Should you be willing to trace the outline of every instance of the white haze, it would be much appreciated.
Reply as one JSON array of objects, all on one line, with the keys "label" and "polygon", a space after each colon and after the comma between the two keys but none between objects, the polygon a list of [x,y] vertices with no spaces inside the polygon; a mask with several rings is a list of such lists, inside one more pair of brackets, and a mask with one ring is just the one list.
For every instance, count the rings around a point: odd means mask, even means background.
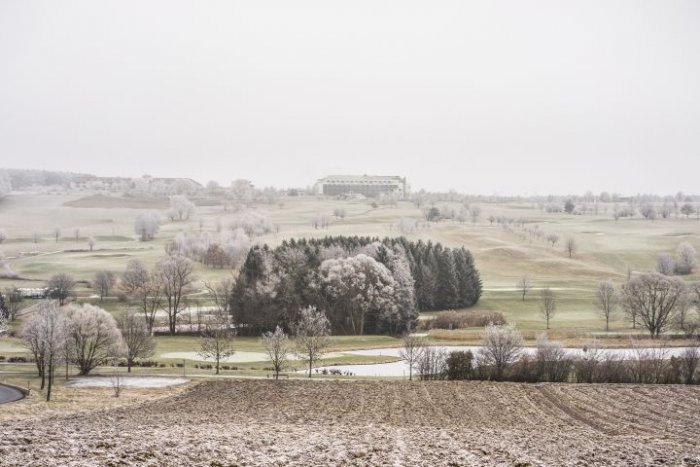
[{"label": "white haze", "polygon": [[60,169],[107,175],[139,176],[144,173],[228,182],[235,178],[250,178],[257,186],[306,186],[322,175],[337,173],[405,174],[414,188],[487,193],[529,193],[601,191],[673,193],[678,190],[696,193],[700,161],[700,1],[593,0],[579,1],[315,1],[20,1],[0,0],[0,167]]}]

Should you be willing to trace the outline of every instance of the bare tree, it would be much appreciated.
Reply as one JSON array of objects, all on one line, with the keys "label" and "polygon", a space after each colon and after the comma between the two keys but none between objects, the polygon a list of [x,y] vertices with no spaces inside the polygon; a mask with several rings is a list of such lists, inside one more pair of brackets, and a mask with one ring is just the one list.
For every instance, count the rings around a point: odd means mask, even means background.
[{"label": "bare tree", "polygon": [[119,397],[122,391],[123,387],[123,379],[121,374],[117,366],[115,366],[111,375],[110,380],[112,386],[114,397],[117,398]]},{"label": "bare tree", "polygon": [[606,322],[605,330],[609,332],[609,323],[611,315],[613,314],[618,303],[618,296],[613,282],[609,280],[604,280],[599,282],[596,291],[596,303]]},{"label": "bare tree", "polygon": [[687,337],[692,337],[699,328],[700,330],[700,309],[694,309],[693,296],[693,289],[697,284],[689,284],[686,288],[686,292],[682,294],[677,303],[674,323],[674,327],[683,333]]},{"label": "bare tree", "polygon": [[300,309],[300,317],[293,327],[295,336],[296,353],[303,359],[308,362],[308,377],[311,378],[312,371],[314,363],[321,359],[326,350],[330,342],[330,324],[324,312],[318,310],[313,306]]},{"label": "bare tree", "polygon": [[522,301],[524,302],[525,301],[526,293],[530,290],[532,289],[532,284],[528,276],[526,275],[521,278],[520,278],[516,284],[517,289],[521,292],[522,296]]},{"label": "bare tree", "polygon": [[700,348],[697,343],[686,349],[681,356],[681,372],[684,384],[693,384],[695,380],[694,376],[700,364]]},{"label": "bare tree", "polygon": [[497,326],[493,325],[487,325],[485,330],[478,356],[479,364],[493,369],[494,378],[498,380],[502,379],[503,374],[507,367],[517,361],[521,353],[523,341],[521,333],[508,325]]},{"label": "bare tree", "polygon": [[469,214],[470,214],[471,222],[475,224],[478,220],[481,214],[481,208],[475,205],[470,207]]},{"label": "bare tree", "polygon": [[76,243],[78,243],[80,238],[80,230],[79,228],[75,228],[74,231],[74,238]]},{"label": "bare tree", "polygon": [[556,296],[554,292],[548,287],[546,287],[541,290],[540,295],[541,302],[540,305],[540,311],[542,315],[546,322],[546,329],[550,329],[550,321],[554,316],[556,312]]},{"label": "bare tree", "polygon": [[26,345],[34,357],[41,379],[41,389],[43,390],[47,382],[46,402],[50,401],[55,367],[59,365],[61,359],[65,353],[64,349],[66,344],[67,328],[67,323],[65,314],[59,310],[55,302],[43,301],[38,304],[37,310],[27,319],[23,328],[22,335]]},{"label": "bare tree", "polygon": [[274,376],[276,380],[279,378],[279,373],[285,369],[288,362],[289,356],[292,350],[289,341],[288,337],[280,327],[276,326],[275,332],[267,332],[262,334],[262,344],[274,371]]},{"label": "bare tree", "polygon": [[14,321],[17,317],[18,312],[22,305],[23,299],[22,295],[17,287],[12,286],[10,287],[5,287],[2,293],[4,300],[4,305],[6,312],[8,321]]},{"label": "bare tree", "polygon": [[104,297],[109,295],[109,293],[114,286],[116,280],[114,274],[110,271],[103,270],[96,273],[92,284],[93,288],[97,291],[101,302]]},{"label": "bare tree", "polygon": [[409,334],[403,337],[403,347],[399,352],[399,357],[406,362],[409,367],[409,380],[412,380],[413,369],[416,369],[424,354],[427,344],[425,339]]},{"label": "bare tree", "polygon": [[126,308],[117,318],[117,324],[122,336],[128,372],[130,372],[135,360],[142,358],[147,358],[153,355],[156,346],[156,342],[152,336],[145,318],[131,309]]},{"label": "bare tree", "polygon": [[555,234],[551,233],[553,234],[548,234],[546,237],[547,242],[551,244],[552,247],[554,247],[558,244],[560,239],[559,236],[560,235]]},{"label": "bare tree", "polygon": [[121,290],[132,300],[138,303],[139,309],[143,316],[147,324],[149,333],[152,333],[155,322],[156,311],[160,309],[162,301],[160,283],[157,277],[150,273],[139,259],[133,259],[128,262],[126,270],[122,274],[120,284]]},{"label": "bare tree", "polygon": [[57,241],[59,240],[61,235],[61,231],[60,227],[57,226],[53,229],[52,233],[55,239],[55,242],[59,242]]},{"label": "bare tree", "polygon": [[88,304],[79,305],[72,304],[65,308],[66,317],[68,321],[68,329],[67,340],[70,347],[70,360],[78,367],[80,375],[87,375],[96,367],[106,363],[111,359],[123,354],[124,350],[121,333],[114,318],[106,311],[98,307]]},{"label": "bare tree", "polygon": [[652,338],[658,338],[670,322],[678,301],[685,290],[685,285],[683,281],[677,278],[665,276],[654,272],[635,277],[622,287],[631,309],[635,310],[636,315],[648,330]]},{"label": "bare tree", "polygon": [[187,258],[180,256],[171,256],[157,264],[156,273],[164,299],[163,307],[168,316],[168,322],[170,334],[175,335],[178,316],[181,311],[182,303],[184,297],[188,291],[194,279],[193,274],[193,263]]},{"label": "bare tree", "polygon": [[214,359],[216,375],[220,373],[220,361],[234,354],[234,341],[235,331],[231,322],[230,315],[216,311],[212,319],[206,323],[200,342],[200,350],[199,355],[206,359]]},{"label": "bare tree", "polygon": [[60,273],[51,277],[47,284],[49,291],[49,297],[59,300],[59,306],[63,306],[66,302],[74,293],[76,282],[73,277],[65,273]]},{"label": "bare tree", "polygon": [[565,246],[565,250],[570,258],[572,258],[574,254],[576,254],[578,247],[576,241],[572,238],[568,238],[566,241]]},{"label": "bare tree", "polygon": [[234,342],[235,332],[228,304],[228,294],[231,288],[231,281],[224,281],[215,285],[211,283],[205,283],[207,294],[213,305],[214,310],[202,333],[200,355],[206,359],[213,359],[215,363],[216,374],[219,374],[220,368],[220,361],[234,354]]}]

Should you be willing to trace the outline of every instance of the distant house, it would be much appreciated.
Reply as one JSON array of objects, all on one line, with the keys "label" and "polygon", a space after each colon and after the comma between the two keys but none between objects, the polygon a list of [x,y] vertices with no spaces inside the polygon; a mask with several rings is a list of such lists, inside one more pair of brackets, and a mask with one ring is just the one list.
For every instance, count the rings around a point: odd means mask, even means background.
[{"label": "distant house", "polygon": [[319,179],[314,186],[314,193],[319,194],[333,196],[348,194],[360,194],[369,197],[377,197],[381,195],[396,195],[404,199],[408,193],[408,189],[405,177],[395,176],[342,175],[333,175]]}]

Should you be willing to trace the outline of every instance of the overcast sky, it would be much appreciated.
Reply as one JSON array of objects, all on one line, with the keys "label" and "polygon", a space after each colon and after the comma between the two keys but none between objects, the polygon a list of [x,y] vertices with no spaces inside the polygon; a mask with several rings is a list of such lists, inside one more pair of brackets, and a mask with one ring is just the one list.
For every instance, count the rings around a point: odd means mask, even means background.
[{"label": "overcast sky", "polygon": [[413,188],[484,193],[565,193],[606,190],[624,192],[700,192],[700,4],[697,0],[467,1],[221,1],[64,1],[0,0],[0,167],[58,169],[108,175],[140,176],[144,174],[191,177],[203,182],[214,179],[227,184],[235,178],[249,178],[258,186],[307,186],[326,174],[405,174]]}]

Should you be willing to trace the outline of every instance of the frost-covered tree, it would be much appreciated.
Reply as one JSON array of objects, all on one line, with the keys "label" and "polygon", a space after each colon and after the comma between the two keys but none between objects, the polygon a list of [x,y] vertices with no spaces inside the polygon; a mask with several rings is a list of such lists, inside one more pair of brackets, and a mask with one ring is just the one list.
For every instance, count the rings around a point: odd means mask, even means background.
[{"label": "frost-covered tree", "polygon": [[480,348],[477,357],[479,364],[492,370],[494,379],[500,380],[507,368],[518,360],[522,351],[523,341],[521,333],[512,327],[505,325],[500,326],[488,325],[485,329]]},{"label": "frost-covered tree", "polygon": [[137,259],[131,259],[127,265],[126,269],[122,274],[120,281],[120,287],[130,301],[138,304],[138,308],[147,324],[148,332],[151,333],[155,323],[156,314],[161,305],[162,300],[161,295],[161,284],[159,278],[149,272],[143,263]]},{"label": "frost-covered tree", "polygon": [[324,312],[316,309],[313,305],[300,310],[300,317],[293,327],[295,337],[294,341],[297,355],[308,363],[308,377],[311,378],[313,367],[315,363],[321,359],[330,343],[330,324]]},{"label": "frost-covered tree", "polygon": [[162,305],[168,316],[168,323],[170,334],[173,335],[176,333],[177,320],[183,306],[183,299],[188,292],[191,285],[194,279],[193,274],[193,263],[185,257],[179,256],[170,256],[157,264],[155,275],[160,284],[160,289],[164,299]]},{"label": "frost-covered tree", "polygon": [[65,273],[60,273],[51,277],[47,284],[49,291],[49,296],[59,301],[59,306],[63,306],[68,298],[70,298],[74,293],[76,282],[73,277]]},{"label": "frost-covered tree", "polygon": [[148,241],[154,238],[159,229],[159,223],[160,221],[158,213],[154,212],[149,212],[138,215],[135,221],[134,231],[139,236],[141,241]]},{"label": "frost-covered tree", "polygon": [[676,255],[675,272],[678,274],[691,274],[695,269],[697,265],[697,254],[695,248],[688,242],[683,242],[677,247]]},{"label": "frost-covered tree", "polygon": [[321,213],[316,213],[318,214],[315,214],[311,221],[311,224],[314,229],[323,229],[327,228],[330,224],[330,221],[327,216]]},{"label": "frost-covered tree", "polygon": [[97,366],[105,364],[111,359],[121,356],[124,351],[121,333],[113,316],[103,309],[89,304],[71,304],[63,308],[68,322],[67,340],[68,350],[67,354],[72,363],[78,367],[80,375],[87,375]]},{"label": "frost-covered tree", "polygon": [[116,320],[123,340],[124,353],[127,363],[127,371],[130,372],[134,362],[138,359],[151,357],[154,353],[156,345],[155,339],[152,336],[148,324],[142,315],[133,309],[127,308],[118,315]]},{"label": "frost-covered tree", "polygon": [[4,170],[0,170],[0,199],[4,197],[9,194],[12,189],[12,185],[10,177],[8,173]]},{"label": "frost-covered tree", "polygon": [[5,230],[1,229],[0,230],[0,244],[1,244],[6,240],[8,239],[8,235]]},{"label": "frost-covered tree", "polygon": [[58,308],[55,302],[43,301],[38,304],[36,309],[25,322],[22,331],[22,337],[26,346],[32,354],[41,380],[42,391],[48,382],[46,397],[46,402],[50,401],[55,368],[60,364],[62,359],[65,355],[69,325],[66,314]]},{"label": "frost-covered tree", "polygon": [[95,238],[91,236],[88,240],[88,244],[90,251],[93,251],[95,246],[97,242]]},{"label": "frost-covered tree", "polygon": [[667,254],[662,254],[658,256],[656,271],[661,274],[668,276],[673,275],[675,270],[675,263],[671,255]]},{"label": "frost-covered tree", "polygon": [[195,233],[179,233],[171,243],[170,249],[181,255],[215,268],[238,267],[244,261],[252,242],[241,227],[233,231],[226,231],[214,234],[209,232]]},{"label": "frost-covered tree", "polygon": [[105,296],[109,295],[109,293],[115,285],[116,279],[114,275],[111,271],[103,270],[96,273],[92,282],[93,287],[100,297],[101,302]]},{"label": "frost-covered tree", "polygon": [[55,226],[52,232],[56,243],[60,239],[61,235],[61,229],[59,226]]},{"label": "frost-covered tree", "polygon": [[322,263],[319,269],[322,288],[330,300],[329,308],[333,310],[332,318],[348,332],[358,335],[364,334],[366,316],[371,313],[386,319],[395,318],[398,310],[395,301],[397,285],[389,270],[385,266],[363,253],[353,257],[327,260]]},{"label": "frost-covered tree", "polygon": [[168,217],[172,220],[177,220],[181,221],[189,219],[196,211],[195,205],[184,195],[175,195],[170,197],[170,207],[168,211]]},{"label": "frost-covered tree", "polygon": [[233,231],[241,229],[250,237],[254,237],[263,235],[271,232],[275,229],[269,216],[262,212],[254,210],[246,210],[236,215],[229,223],[228,228]]},{"label": "frost-covered tree", "polygon": [[274,377],[277,381],[279,377],[279,373],[283,371],[287,366],[289,357],[292,350],[288,337],[282,329],[278,326],[276,326],[275,331],[270,333],[270,331],[263,333],[261,341],[267,355],[268,359],[272,366],[274,373]]}]

